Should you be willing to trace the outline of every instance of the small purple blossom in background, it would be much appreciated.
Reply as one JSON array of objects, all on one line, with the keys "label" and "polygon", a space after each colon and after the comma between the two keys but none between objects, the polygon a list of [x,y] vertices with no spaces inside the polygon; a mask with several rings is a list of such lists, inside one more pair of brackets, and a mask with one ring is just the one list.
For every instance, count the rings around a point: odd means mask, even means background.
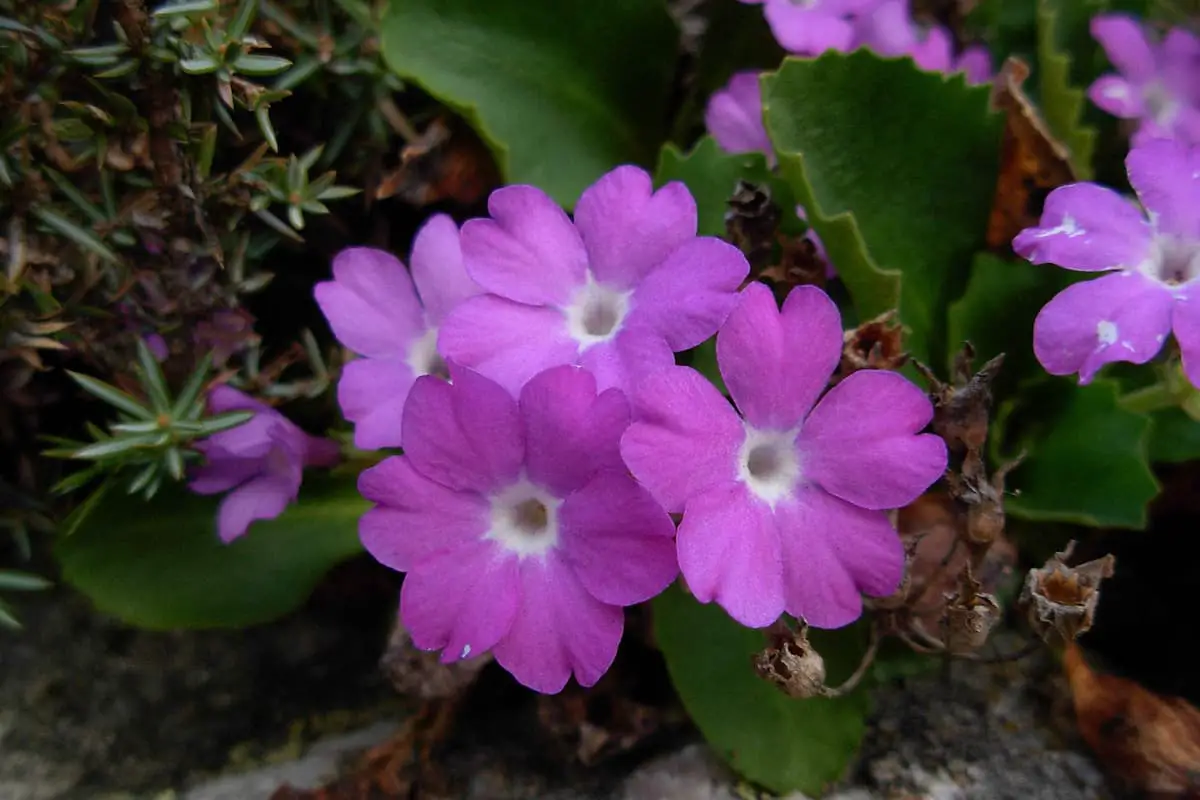
[{"label": "small purple blossom in background", "polygon": [[618,389],[597,392],[596,381],[589,372],[574,366],[555,367],[532,378],[515,400],[499,385],[451,362],[452,383],[421,377],[412,389],[404,417],[402,445],[405,452],[361,473],[359,489],[377,507],[365,514],[359,526],[364,547],[380,562],[406,574],[401,593],[401,618],[418,648],[441,651],[446,664],[493,650],[496,660],[523,684],[546,694],[562,690],[572,673],[583,686],[594,685],[613,662],[623,630],[623,607],[644,601],[664,590],[677,575],[671,518],[629,475],[620,459],[619,440],[629,421],[628,401]]},{"label": "small purple blossom in background", "polygon": [[338,386],[338,399],[345,418],[355,424],[355,445],[368,450],[399,445],[401,420],[406,397],[416,379],[425,374],[445,375],[445,365],[437,348],[438,326],[453,307],[480,292],[463,267],[458,228],[450,217],[440,213],[430,218],[415,235],[411,257],[412,277],[399,259],[384,251],[359,246],[341,251],[333,261],[334,280],[317,284],[314,294],[338,341],[362,357],[345,365]]},{"label": "small purple blossom in background", "polygon": [[765,284],[750,284],[717,337],[717,359],[737,410],[704,377],[686,366],[667,369],[641,382],[633,397],[634,421],[622,438],[621,453],[633,473],[670,512],[683,512],[677,543],[680,568],[691,591],[700,602],[718,601],[736,621],[751,627],[766,627],[786,611],[817,627],[834,628],[852,623],[862,612],[861,593],[882,597],[895,591],[904,573],[905,549],[883,510],[911,503],[944,473],[948,460],[944,441],[931,434],[918,434],[932,420],[932,405],[922,390],[897,373],[874,370],[857,371],[821,396],[842,355],[843,333],[838,309],[825,293],[811,285],[793,288],[780,311]]},{"label": "small purple blossom in background", "polygon": [[211,413],[218,414],[244,410],[257,412],[244,424],[216,434],[196,444],[196,449],[204,454],[207,462],[195,471],[188,487],[198,494],[230,493],[220,502],[217,522],[220,539],[227,544],[244,534],[253,521],[276,518],[298,496],[304,466],[333,466],[339,460],[339,447],[334,441],[308,435],[279,412],[228,386],[218,386],[208,394],[208,406]]},{"label": "small purple blossom in background", "polygon": [[1200,39],[1181,28],[1172,29],[1161,42],[1151,42],[1138,19],[1122,14],[1101,14],[1091,20],[1091,34],[1101,45],[1119,74],[1106,74],[1097,79],[1088,90],[1088,96],[1096,106],[1119,118],[1140,121],[1132,141],[1135,146],[1155,138],[1177,138],[1188,144],[1200,144]]},{"label": "small purple blossom in background", "polygon": [[883,0],[866,9],[855,19],[854,46],[868,48],[884,56],[911,56],[919,67],[925,70],[949,73],[964,72],[968,83],[975,84],[987,82],[992,78],[991,60],[987,49],[977,45],[966,48],[956,57],[953,52],[953,38],[949,30],[939,25],[923,28],[913,20],[908,0]]},{"label": "small purple blossom in background", "polygon": [[443,356],[496,380],[515,394],[530,377],[552,366],[577,363],[593,373],[601,389],[631,387],[639,378],[675,363],[673,353],[691,348],[712,337],[736,301],[736,293],[750,268],[739,249],[715,237],[698,237],[695,199],[681,182],[670,182],[655,192],[649,174],[635,166],[614,168],[583,192],[573,220],[542,190],[526,185],[507,186],[492,193],[487,204],[491,218],[466,221],[460,234],[467,273],[489,293],[464,301],[444,320],[438,344]]},{"label": "small purple blossom in background", "polygon": [[759,73],[752,71],[742,71],[734,74],[726,85],[711,96],[705,111],[706,128],[721,149],[730,153],[758,152],[765,155],[769,166],[774,167],[775,157],[764,123]]},{"label": "small purple blossom in background", "polygon": [[850,21],[851,16],[875,0],[739,0],[744,3],[764,5],[763,12],[775,38],[784,49],[792,53],[804,55],[817,55],[829,49],[846,50],[850,47],[853,35],[853,27]]},{"label": "small purple blossom in background", "polygon": [[1200,245],[1200,149],[1161,138],[1134,147],[1125,160],[1128,177],[1145,211],[1113,190],[1093,183],[1077,183],[1057,188],[1048,196],[1039,226],[1022,231],[1013,241],[1014,251],[1036,264],[1051,263],[1066,269],[1088,272],[1113,271],[1109,275],[1069,286],[1052,299],[1040,312],[1034,324],[1034,350],[1042,366],[1053,375],[1079,374],[1080,383],[1089,383],[1101,365],[1117,361],[1145,364],[1158,353],[1172,329],[1182,350],[1184,368],[1190,381],[1200,388]]}]

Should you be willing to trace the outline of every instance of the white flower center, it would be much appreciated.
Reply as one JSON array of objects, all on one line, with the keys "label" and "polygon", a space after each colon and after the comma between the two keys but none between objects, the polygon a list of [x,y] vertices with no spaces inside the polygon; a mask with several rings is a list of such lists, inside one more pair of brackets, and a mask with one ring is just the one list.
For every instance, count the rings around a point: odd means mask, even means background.
[{"label": "white flower center", "polygon": [[1171,286],[1187,283],[1200,276],[1200,242],[1191,242],[1161,233],[1156,236],[1151,249],[1151,256],[1140,266],[1141,272],[1149,277]]},{"label": "white flower center", "polygon": [[795,441],[800,429],[784,431],[758,430],[746,424],[745,438],[738,454],[738,477],[757,497],[765,502],[773,509],[778,501],[791,494],[802,476],[799,458],[795,448]]},{"label": "white flower center", "polygon": [[562,501],[523,478],[492,497],[490,515],[491,524],[485,538],[499,542],[510,552],[521,558],[543,555],[557,545],[559,537],[558,526],[558,510]]},{"label": "white flower center", "polygon": [[632,292],[622,292],[596,282],[589,271],[585,285],[580,288],[567,306],[563,309],[569,334],[580,344],[582,351],[596,344],[608,341],[615,337],[630,309],[630,299]]},{"label": "white flower center", "polygon": [[1169,127],[1173,124],[1180,109],[1180,104],[1161,82],[1156,80],[1143,87],[1142,94],[1143,101],[1149,116],[1157,123],[1164,127]]},{"label": "white flower center", "polygon": [[436,349],[438,332],[437,327],[432,327],[411,343],[406,356],[406,362],[417,377],[424,375],[433,375],[446,379],[450,378],[447,366]]}]

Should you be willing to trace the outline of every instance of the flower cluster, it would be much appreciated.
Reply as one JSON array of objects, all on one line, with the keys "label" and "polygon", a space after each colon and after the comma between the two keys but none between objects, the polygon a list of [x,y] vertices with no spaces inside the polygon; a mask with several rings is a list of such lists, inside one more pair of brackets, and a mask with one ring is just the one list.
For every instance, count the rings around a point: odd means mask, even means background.
[{"label": "flower cluster", "polygon": [[[559,692],[570,678],[591,686],[610,666],[623,632],[623,608],[658,595],[681,573],[699,601],[717,601],[744,625],[767,626],[787,611],[823,628],[845,626],[861,614],[861,594],[886,595],[897,589],[903,571],[904,551],[883,510],[909,503],[944,472],[947,454],[940,438],[918,433],[931,420],[931,403],[919,389],[896,373],[862,370],[822,396],[842,352],[841,319],[831,299],[813,286],[795,289],[781,310],[764,284],[741,288],[750,268],[740,251],[719,239],[697,236],[696,203],[684,185],[672,182],[656,190],[646,172],[628,165],[611,171],[584,192],[572,217],[532,186],[507,186],[490,195],[488,218],[468,220],[459,231],[444,217],[434,217],[416,237],[411,279],[398,259],[361,248],[337,256],[333,281],[317,286],[318,299],[340,341],[362,356],[343,375],[338,397],[363,446],[399,446],[404,450],[362,473],[359,489],[374,505],[359,526],[364,547],[383,564],[405,573],[400,614],[417,647],[439,651],[447,663],[489,652],[522,683],[541,692]],[[675,355],[715,335],[720,368],[739,412],[699,372],[675,365]],[[682,514],[678,536],[670,514]]]},{"label": "flower cluster", "polygon": [[1069,270],[1109,273],[1093,280],[1075,283],[1058,294],[1040,311],[1034,326],[1034,353],[1048,372],[1057,375],[1078,373],[1080,383],[1088,383],[1103,364],[1120,361],[1144,364],[1159,354],[1168,334],[1173,332],[1182,354],[1184,370],[1193,385],[1200,385],[1200,149],[1172,139],[1153,139],[1134,146],[1126,158],[1127,175],[1141,206],[1111,189],[1092,183],[1075,183],[1055,189],[1047,199],[1039,226],[1022,231],[1013,241],[1014,251],[1035,263],[1052,263]]},{"label": "flower cluster", "polygon": [[1155,138],[1176,138],[1188,144],[1200,144],[1200,38],[1181,28],[1172,29],[1160,40],[1152,39],[1137,19],[1123,14],[1101,14],[1091,20],[1091,34],[1100,43],[1118,74],[1106,74],[1097,79],[1088,90],[1089,97],[1096,106],[1117,117],[1138,122],[1132,142],[1137,145]]}]

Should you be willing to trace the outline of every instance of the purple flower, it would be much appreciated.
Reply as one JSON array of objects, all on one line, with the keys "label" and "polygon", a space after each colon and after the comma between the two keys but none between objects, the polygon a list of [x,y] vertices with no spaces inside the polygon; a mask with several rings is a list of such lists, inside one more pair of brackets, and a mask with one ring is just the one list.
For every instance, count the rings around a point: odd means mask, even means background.
[{"label": "purple flower", "polygon": [[1100,366],[1117,360],[1143,364],[1158,354],[1166,337],[1173,330],[1182,352],[1184,367],[1190,381],[1200,387],[1200,239],[1200,149],[1162,138],[1134,147],[1125,160],[1128,177],[1146,212],[1111,189],[1092,183],[1077,183],[1057,188],[1048,196],[1039,227],[1026,229],[1012,241],[1015,252],[1035,263],[1052,263],[1067,269],[1088,272],[1113,271],[1109,275],[1069,286],[1052,299],[1040,312],[1034,324],[1034,349],[1040,363],[1052,375],[1079,373],[1080,383],[1089,383]]},{"label": "purple flower", "polygon": [[526,686],[548,694],[562,690],[572,672],[580,685],[593,686],[611,664],[624,628],[622,607],[650,599],[671,583],[678,572],[673,543],[674,526],[665,511],[626,472],[619,455],[619,439],[629,420],[628,402],[618,389],[597,392],[595,377],[579,367],[563,366],[544,371],[527,382],[516,401],[499,385],[451,362],[452,383],[421,377],[412,388],[404,418],[401,455],[362,472],[359,483],[361,494],[378,505],[363,516],[359,530],[365,547],[382,564],[407,573],[401,593],[401,617],[418,648],[441,651],[445,664],[493,650],[496,660]]},{"label": "purple flower", "polygon": [[673,181],[654,192],[649,174],[638,168],[622,165],[585,190],[576,207],[574,223],[542,190],[521,184],[493,191],[488,202],[491,218],[466,221],[460,234],[466,270],[489,294],[467,300],[444,320],[438,346],[445,357],[478,371],[515,393],[531,376],[551,366],[578,363],[593,373],[601,389],[630,387],[639,377],[674,364],[673,352],[692,348],[713,335],[736,301],[736,291],[750,269],[743,254],[733,246],[713,237],[697,237],[697,207],[685,185]]},{"label": "purple flower", "polygon": [[947,73],[964,72],[968,83],[974,84],[988,81],[992,77],[990,55],[982,46],[967,47],[957,58],[953,52],[952,33],[940,24],[923,29],[912,20],[909,0],[884,0],[867,9],[855,20],[854,46],[867,47],[881,55],[891,57],[910,55],[921,69]]},{"label": "purple flower", "polygon": [[759,152],[765,155],[770,166],[775,165],[775,155],[764,124],[759,73],[752,71],[736,72],[726,85],[711,96],[705,111],[705,121],[707,129],[722,150],[732,153]]},{"label": "purple flower", "polygon": [[764,5],[764,15],[777,42],[786,50],[792,53],[806,55],[817,55],[829,49],[848,50],[853,36],[853,28],[850,17],[877,0],[740,0],[744,3]]},{"label": "purple flower", "polygon": [[402,413],[406,398],[415,380],[424,374],[445,375],[445,365],[436,347],[439,325],[454,306],[481,291],[471,280],[463,267],[458,228],[450,217],[441,213],[430,218],[416,234],[411,255],[412,277],[395,256],[373,248],[350,248],[338,253],[333,262],[334,280],[316,284],[315,297],[340,342],[362,357],[345,365],[338,386],[338,400],[345,417],[355,424],[355,445],[366,450],[391,447],[399,444]]},{"label": "purple flower", "polygon": [[1102,75],[1088,89],[1089,98],[1100,108],[1120,118],[1140,120],[1133,142],[1135,145],[1153,138],[1176,137],[1189,144],[1200,144],[1200,39],[1182,29],[1172,29],[1160,44],[1148,40],[1142,26],[1135,18],[1121,14],[1101,14],[1091,20],[1091,34],[1101,45],[1119,74]]},{"label": "purple flower", "polygon": [[622,438],[622,454],[633,473],[670,512],[683,512],[677,543],[680,568],[694,596],[702,602],[717,601],[736,620],[750,627],[765,627],[786,611],[818,627],[841,627],[861,616],[861,593],[880,596],[894,592],[903,575],[905,550],[883,511],[910,503],[943,474],[947,461],[945,443],[937,436],[919,433],[932,419],[932,404],[920,389],[897,373],[873,370],[855,372],[821,397],[842,353],[843,333],[837,308],[824,291],[802,285],[791,290],[780,312],[768,287],[751,283],[717,337],[718,365],[738,411],[700,374],[686,366],[664,370],[641,383],[633,398],[634,421]]},{"label": "purple flower", "polygon": [[245,424],[216,434],[196,444],[196,448],[206,456],[206,464],[196,470],[188,487],[202,495],[230,492],[221,502],[217,519],[219,538],[228,543],[244,534],[253,521],[276,518],[297,497],[304,466],[331,466],[339,460],[339,449],[336,442],[308,435],[277,411],[228,386],[217,386],[208,395],[209,410],[215,414],[244,410],[257,412]]}]

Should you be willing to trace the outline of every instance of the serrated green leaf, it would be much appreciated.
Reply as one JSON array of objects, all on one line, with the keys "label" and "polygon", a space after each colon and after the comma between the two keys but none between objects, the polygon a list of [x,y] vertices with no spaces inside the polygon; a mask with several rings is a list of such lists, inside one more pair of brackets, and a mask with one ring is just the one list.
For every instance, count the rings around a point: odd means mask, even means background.
[{"label": "serrated green leaf", "polygon": [[100,610],[134,625],[152,629],[244,627],[274,619],[298,607],[329,568],[361,552],[357,521],[369,506],[357,492],[354,478],[334,478],[307,472],[299,500],[276,519],[255,522],[244,536],[226,546],[216,536],[216,512],[221,498],[194,495],[179,485],[167,485],[151,503],[122,495],[111,495],[72,537],[60,540],[55,550],[65,580],[90,598]]},{"label": "serrated green leaf", "polygon": [[1098,379],[1083,387],[1065,378],[1046,378],[1022,387],[1017,399],[1002,407],[997,424],[1004,443],[1000,461],[1023,450],[1028,454],[1026,461],[1009,476],[1008,487],[1016,493],[1006,500],[1006,511],[1014,517],[1038,521],[1054,521],[1101,527],[1144,528],[1147,520],[1146,507],[1161,488],[1150,468],[1148,448],[1151,422],[1147,415],[1126,410],[1118,404],[1119,385],[1113,380]]},{"label": "serrated green leaf", "polygon": [[607,0],[603,2],[563,3],[557,0],[391,0],[383,25],[383,52],[390,68],[462,114],[488,143],[507,182],[537,185],[562,205],[573,206],[584,188],[615,166],[628,162],[651,166],[665,134],[666,112],[677,58],[679,33],[661,0]]},{"label": "serrated green leaf", "polygon": [[814,60],[787,58],[778,72],[762,77],[766,126],[779,158],[781,174],[788,180],[850,294],[860,320],[897,307],[907,329],[906,348],[925,363],[942,363],[946,353],[946,306],[965,291],[969,259],[982,248],[998,171],[1003,118],[989,110],[989,87],[967,87],[962,74],[949,77],[919,70],[909,58],[885,60],[863,49],[850,54],[828,53]]},{"label": "serrated green leaf", "polygon": [[1195,420],[1180,408],[1168,408],[1152,414],[1152,425],[1149,443],[1149,455],[1152,462],[1181,463],[1200,460],[1200,421]]},{"label": "serrated green leaf", "polygon": [[[792,699],[753,673],[751,657],[767,645],[763,632],[738,625],[716,604],[701,605],[676,584],[653,601],[655,637],[663,653],[674,686],[689,713],[715,751],[745,777],[780,795],[797,790],[817,797],[828,784],[842,776],[859,747],[870,703],[862,688],[839,699]],[[813,644],[825,659],[831,685],[852,673],[866,647],[862,629],[858,626],[834,632],[810,631]]]},{"label": "serrated green leaf", "polygon": [[[1072,82],[1072,53],[1091,55],[1096,50],[1089,38],[1081,42],[1080,29],[1086,35],[1087,20],[1107,7],[1106,0],[1038,0],[1037,29],[1039,98],[1042,112],[1049,129],[1070,152],[1072,165],[1081,180],[1089,180],[1093,174],[1092,161],[1096,143],[1097,131],[1083,122],[1083,112],[1087,101],[1085,91]],[[1070,38],[1077,46],[1072,48],[1065,42]]]}]

